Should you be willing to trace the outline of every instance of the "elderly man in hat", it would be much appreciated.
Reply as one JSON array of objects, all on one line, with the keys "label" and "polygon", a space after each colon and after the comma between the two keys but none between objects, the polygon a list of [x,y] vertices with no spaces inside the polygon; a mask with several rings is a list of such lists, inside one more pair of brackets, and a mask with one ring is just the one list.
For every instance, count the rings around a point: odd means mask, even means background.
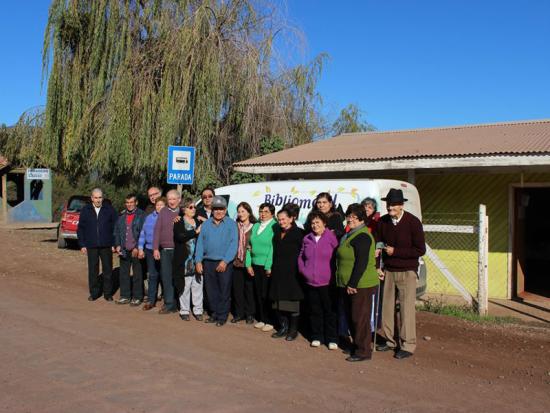
[{"label": "elderly man in hat", "polygon": [[236,222],[227,216],[227,202],[222,196],[213,196],[211,217],[202,224],[195,251],[196,272],[204,275],[205,286],[211,309],[211,316],[205,321],[221,327],[226,323],[230,309],[231,286],[232,276],[232,263],[237,253],[238,239],[238,230]]},{"label": "elderly man in hat", "polygon": [[[426,250],[424,234],[422,224],[417,217],[404,210],[404,204],[406,200],[401,189],[390,189],[389,194],[381,200],[386,201],[388,213],[381,218],[377,230],[377,246],[384,247],[377,251],[381,253],[384,269],[379,271],[380,279],[385,280],[382,314],[382,325],[386,340],[386,344],[377,346],[378,351],[396,350],[394,358],[401,359],[413,356],[416,345],[415,307],[416,293],[416,283],[420,257],[424,255]],[[396,288],[399,296],[400,310],[399,343],[394,339],[395,309],[395,292]]]}]

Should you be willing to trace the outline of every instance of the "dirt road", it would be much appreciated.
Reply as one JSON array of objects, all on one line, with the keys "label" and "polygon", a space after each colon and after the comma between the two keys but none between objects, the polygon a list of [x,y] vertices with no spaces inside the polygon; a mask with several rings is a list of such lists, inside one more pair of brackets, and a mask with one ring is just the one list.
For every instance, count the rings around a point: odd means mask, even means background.
[{"label": "dirt road", "polygon": [[424,313],[418,315],[419,346],[414,358],[398,361],[386,353],[376,353],[373,361],[353,364],[345,362],[343,353],[312,348],[303,337],[293,343],[275,340],[249,326],[228,324],[221,328],[197,322],[183,322],[175,315],[160,315],[99,300],[91,303],[87,301],[85,259],[75,250],[58,250],[53,241],[54,231],[17,231],[0,229],[0,350],[0,410],[8,412],[273,412],[295,411],[338,412],[483,412],[550,412],[550,330],[542,327],[478,325],[447,317]]}]

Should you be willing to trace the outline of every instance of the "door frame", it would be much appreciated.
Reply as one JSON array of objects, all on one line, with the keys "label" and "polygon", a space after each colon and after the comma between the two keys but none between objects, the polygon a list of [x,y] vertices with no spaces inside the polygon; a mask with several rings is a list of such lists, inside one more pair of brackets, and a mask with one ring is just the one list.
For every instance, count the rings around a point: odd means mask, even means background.
[{"label": "door frame", "polygon": [[521,299],[520,294],[526,291],[518,291],[517,264],[515,247],[516,227],[517,214],[516,205],[516,197],[518,189],[535,188],[550,188],[550,182],[527,183],[521,182],[519,183],[511,183],[509,186],[509,206],[508,210],[509,222],[508,251],[508,298],[515,299]]}]

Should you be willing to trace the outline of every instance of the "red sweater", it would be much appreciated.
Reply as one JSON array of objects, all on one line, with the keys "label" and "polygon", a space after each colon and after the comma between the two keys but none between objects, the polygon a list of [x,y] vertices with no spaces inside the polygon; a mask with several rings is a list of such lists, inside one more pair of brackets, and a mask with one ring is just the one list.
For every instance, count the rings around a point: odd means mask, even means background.
[{"label": "red sweater", "polygon": [[376,242],[383,242],[386,246],[390,246],[394,247],[394,252],[392,256],[387,255],[384,250],[383,259],[385,269],[398,272],[403,271],[418,271],[418,258],[424,255],[426,251],[424,233],[422,224],[417,217],[406,211],[405,210],[402,217],[397,225],[393,224],[391,217],[387,214],[382,217],[378,223],[376,238]]}]

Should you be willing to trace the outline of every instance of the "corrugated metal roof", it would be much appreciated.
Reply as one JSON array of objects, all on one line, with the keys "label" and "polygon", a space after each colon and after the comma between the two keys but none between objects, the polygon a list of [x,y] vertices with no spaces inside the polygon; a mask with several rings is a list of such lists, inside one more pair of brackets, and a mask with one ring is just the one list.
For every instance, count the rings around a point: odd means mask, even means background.
[{"label": "corrugated metal roof", "polygon": [[550,153],[550,119],[541,120],[423,129],[397,131],[344,134],[326,140],[314,142],[255,158],[235,163],[234,167],[268,166],[352,161],[372,161],[420,158],[463,157],[499,155],[513,155],[546,154]]}]

